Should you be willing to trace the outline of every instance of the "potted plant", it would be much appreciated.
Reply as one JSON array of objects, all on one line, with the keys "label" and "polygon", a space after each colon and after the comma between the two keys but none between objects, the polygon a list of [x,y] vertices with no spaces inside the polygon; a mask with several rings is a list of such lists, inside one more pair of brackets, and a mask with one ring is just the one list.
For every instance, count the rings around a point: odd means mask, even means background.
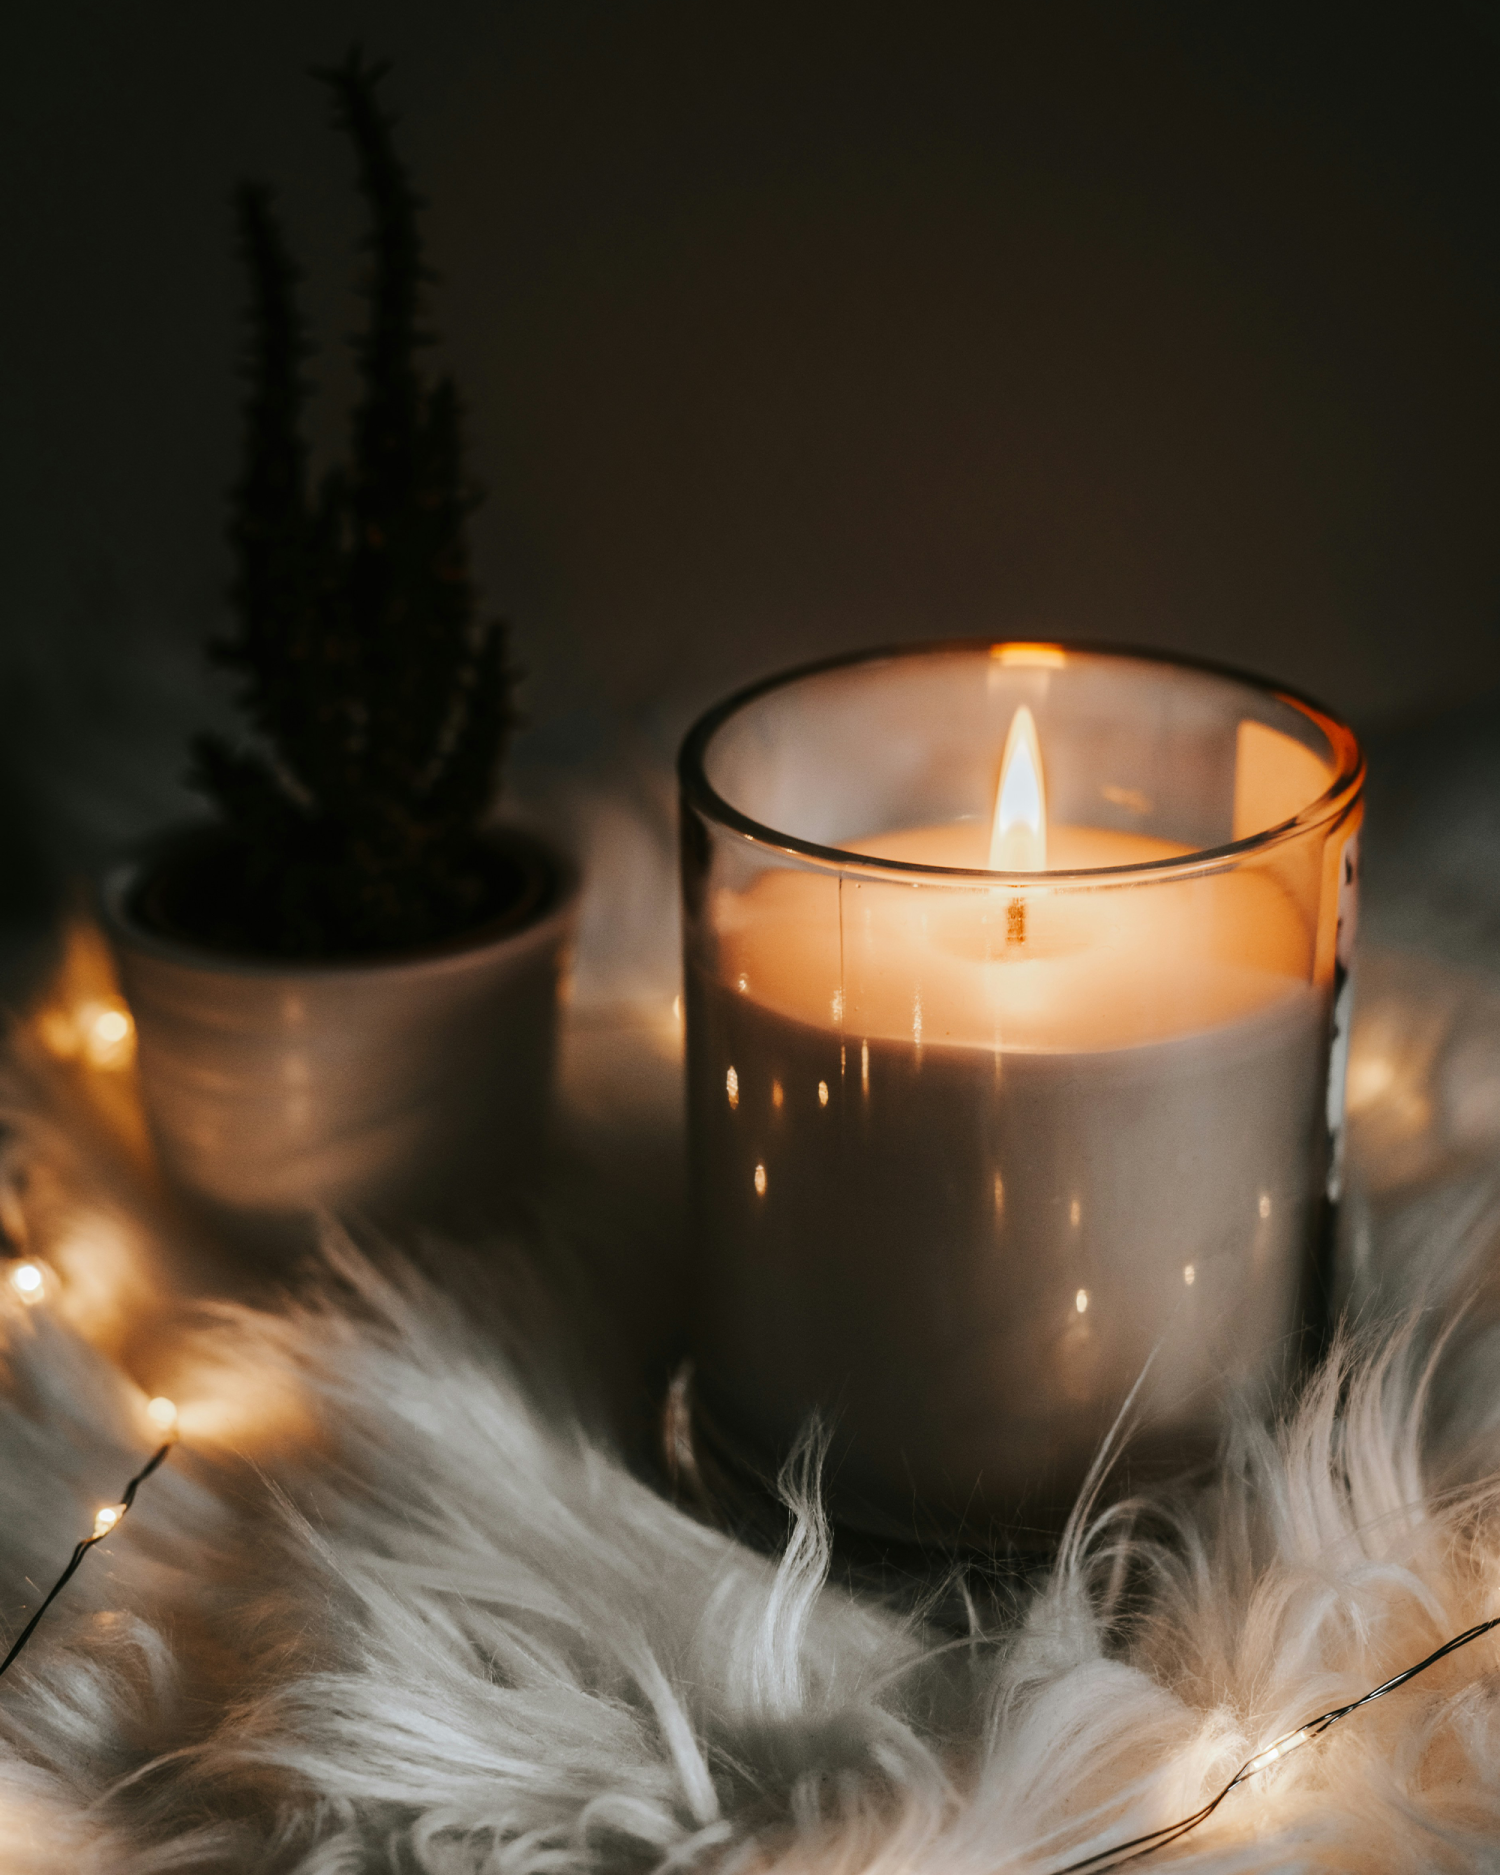
[{"label": "potted plant", "polygon": [[355,54],[321,78],[331,89],[336,124],[351,137],[371,221],[367,326],[356,347],[359,384],[349,461],[312,484],[303,432],[306,343],[293,296],[296,279],[264,189],[246,184],[236,196],[240,239],[253,291],[244,467],[232,499],[233,628],[211,653],[236,675],[249,735],[238,745],[208,734],[196,740],[191,779],[217,810],[211,822],[170,833],[106,879],[103,913],[137,1031],[142,1098],[165,1172],[189,1196],[242,1215],[299,1213],[314,1205],[419,1215],[503,1194],[537,1158],[554,1042],[559,977],[575,923],[576,885],[566,861],[539,841],[492,819],[504,746],[514,715],[504,625],[479,613],[465,533],[477,497],[465,471],[460,406],[451,380],[421,370],[424,268],[415,197],[376,91],[384,71]]}]

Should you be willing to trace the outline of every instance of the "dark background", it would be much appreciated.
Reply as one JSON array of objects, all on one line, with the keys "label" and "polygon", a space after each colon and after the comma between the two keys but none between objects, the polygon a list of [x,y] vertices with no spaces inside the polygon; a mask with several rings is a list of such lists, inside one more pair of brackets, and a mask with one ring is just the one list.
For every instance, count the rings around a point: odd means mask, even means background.
[{"label": "dark background", "polygon": [[14,9],[0,60],[0,215],[6,270],[0,305],[0,901],[26,896],[181,807],[182,737],[222,705],[196,651],[224,608],[223,494],[235,471],[241,303],[228,193],[247,174],[277,186],[319,341],[323,445],[340,440],[359,222],[348,155],[305,68],[360,42],[396,61],[387,92],[430,209],[434,319],[468,400],[475,465],[490,494],[475,526],[478,565],[529,672],[518,784],[558,763],[607,771],[622,749],[665,759],[687,716],[734,682],[828,649],[922,634],[1040,632],[1145,641],[1244,663],[1316,693],[1386,739],[1401,722],[1468,711],[1500,681],[1500,28],[1488,7],[1428,4],[1379,15],[1364,7],[871,5],[298,0],[68,5]]}]

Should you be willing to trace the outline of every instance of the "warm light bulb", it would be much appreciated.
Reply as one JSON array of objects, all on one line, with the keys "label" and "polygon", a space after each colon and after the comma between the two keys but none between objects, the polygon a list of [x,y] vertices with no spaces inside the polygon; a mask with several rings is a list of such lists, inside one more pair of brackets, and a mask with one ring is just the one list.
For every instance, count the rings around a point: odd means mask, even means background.
[{"label": "warm light bulb", "polygon": [[1307,1741],[1310,1735],[1306,1728],[1302,1728],[1277,1741],[1247,1762],[1241,1774],[1242,1777],[1248,1777],[1276,1762]]},{"label": "warm light bulb", "polygon": [[134,1053],[134,1027],[130,1014],[121,1001],[83,1003],[75,1012],[74,1022],[83,1044],[83,1051],[90,1065],[99,1068],[117,1068],[127,1065]]},{"label": "warm light bulb", "polygon": [[989,857],[989,869],[1001,871],[1038,872],[1046,870],[1046,797],[1040,749],[1034,721],[1027,705],[1016,709],[1006,740],[1002,761]]},{"label": "warm light bulb", "polygon": [[25,1305],[33,1305],[43,1299],[45,1285],[42,1271],[35,1263],[24,1262],[13,1270],[10,1277],[10,1284]]},{"label": "warm light bulb", "polygon": [[164,1396],[159,1396],[150,1400],[145,1408],[147,1417],[160,1432],[167,1434],[175,1430],[178,1418],[178,1409],[174,1402]]},{"label": "warm light bulb", "polygon": [[112,1531],[125,1514],[125,1505],[117,1504],[102,1507],[97,1511],[92,1535],[95,1541]]}]

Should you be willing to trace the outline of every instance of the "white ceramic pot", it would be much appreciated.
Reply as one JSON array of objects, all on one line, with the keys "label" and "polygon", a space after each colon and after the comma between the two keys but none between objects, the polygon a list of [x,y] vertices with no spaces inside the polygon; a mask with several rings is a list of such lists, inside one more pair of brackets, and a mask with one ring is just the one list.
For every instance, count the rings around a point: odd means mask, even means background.
[{"label": "white ceramic pot", "polygon": [[530,916],[517,926],[480,927],[451,945],[379,959],[325,964],[234,957],[160,934],[139,912],[154,860],[150,853],[116,867],[103,881],[103,914],[125,996],[136,1022],[142,1099],[164,1173],[180,1194],[221,1219],[276,1232],[316,1207],[388,1221],[441,1222],[502,1212],[534,1177],[542,1156],[554,1059],[559,991],[574,939],[578,900],[576,875],[562,858],[524,836],[506,836],[509,843],[545,870],[547,884]]}]

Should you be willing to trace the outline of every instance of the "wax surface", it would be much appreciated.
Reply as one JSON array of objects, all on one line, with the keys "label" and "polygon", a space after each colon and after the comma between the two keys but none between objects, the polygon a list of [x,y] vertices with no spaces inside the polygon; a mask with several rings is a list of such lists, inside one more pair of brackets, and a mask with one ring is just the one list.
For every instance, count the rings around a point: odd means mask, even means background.
[{"label": "wax surface", "polygon": [[[867,1037],[1021,1051],[1078,1051],[1124,1047],[1232,1023],[1307,986],[1315,938],[1274,872],[1241,867],[1171,883],[1089,882],[1040,876],[1037,885],[997,888],[771,869],[743,893],[724,893],[715,909],[722,979],[760,1004],[801,1021]],[[983,867],[988,828],[969,822],[899,831],[851,843],[851,852],[936,866]],[[1143,836],[1063,826],[1049,830],[1049,864],[1054,868],[1126,867],[1177,857],[1183,849]]]}]

